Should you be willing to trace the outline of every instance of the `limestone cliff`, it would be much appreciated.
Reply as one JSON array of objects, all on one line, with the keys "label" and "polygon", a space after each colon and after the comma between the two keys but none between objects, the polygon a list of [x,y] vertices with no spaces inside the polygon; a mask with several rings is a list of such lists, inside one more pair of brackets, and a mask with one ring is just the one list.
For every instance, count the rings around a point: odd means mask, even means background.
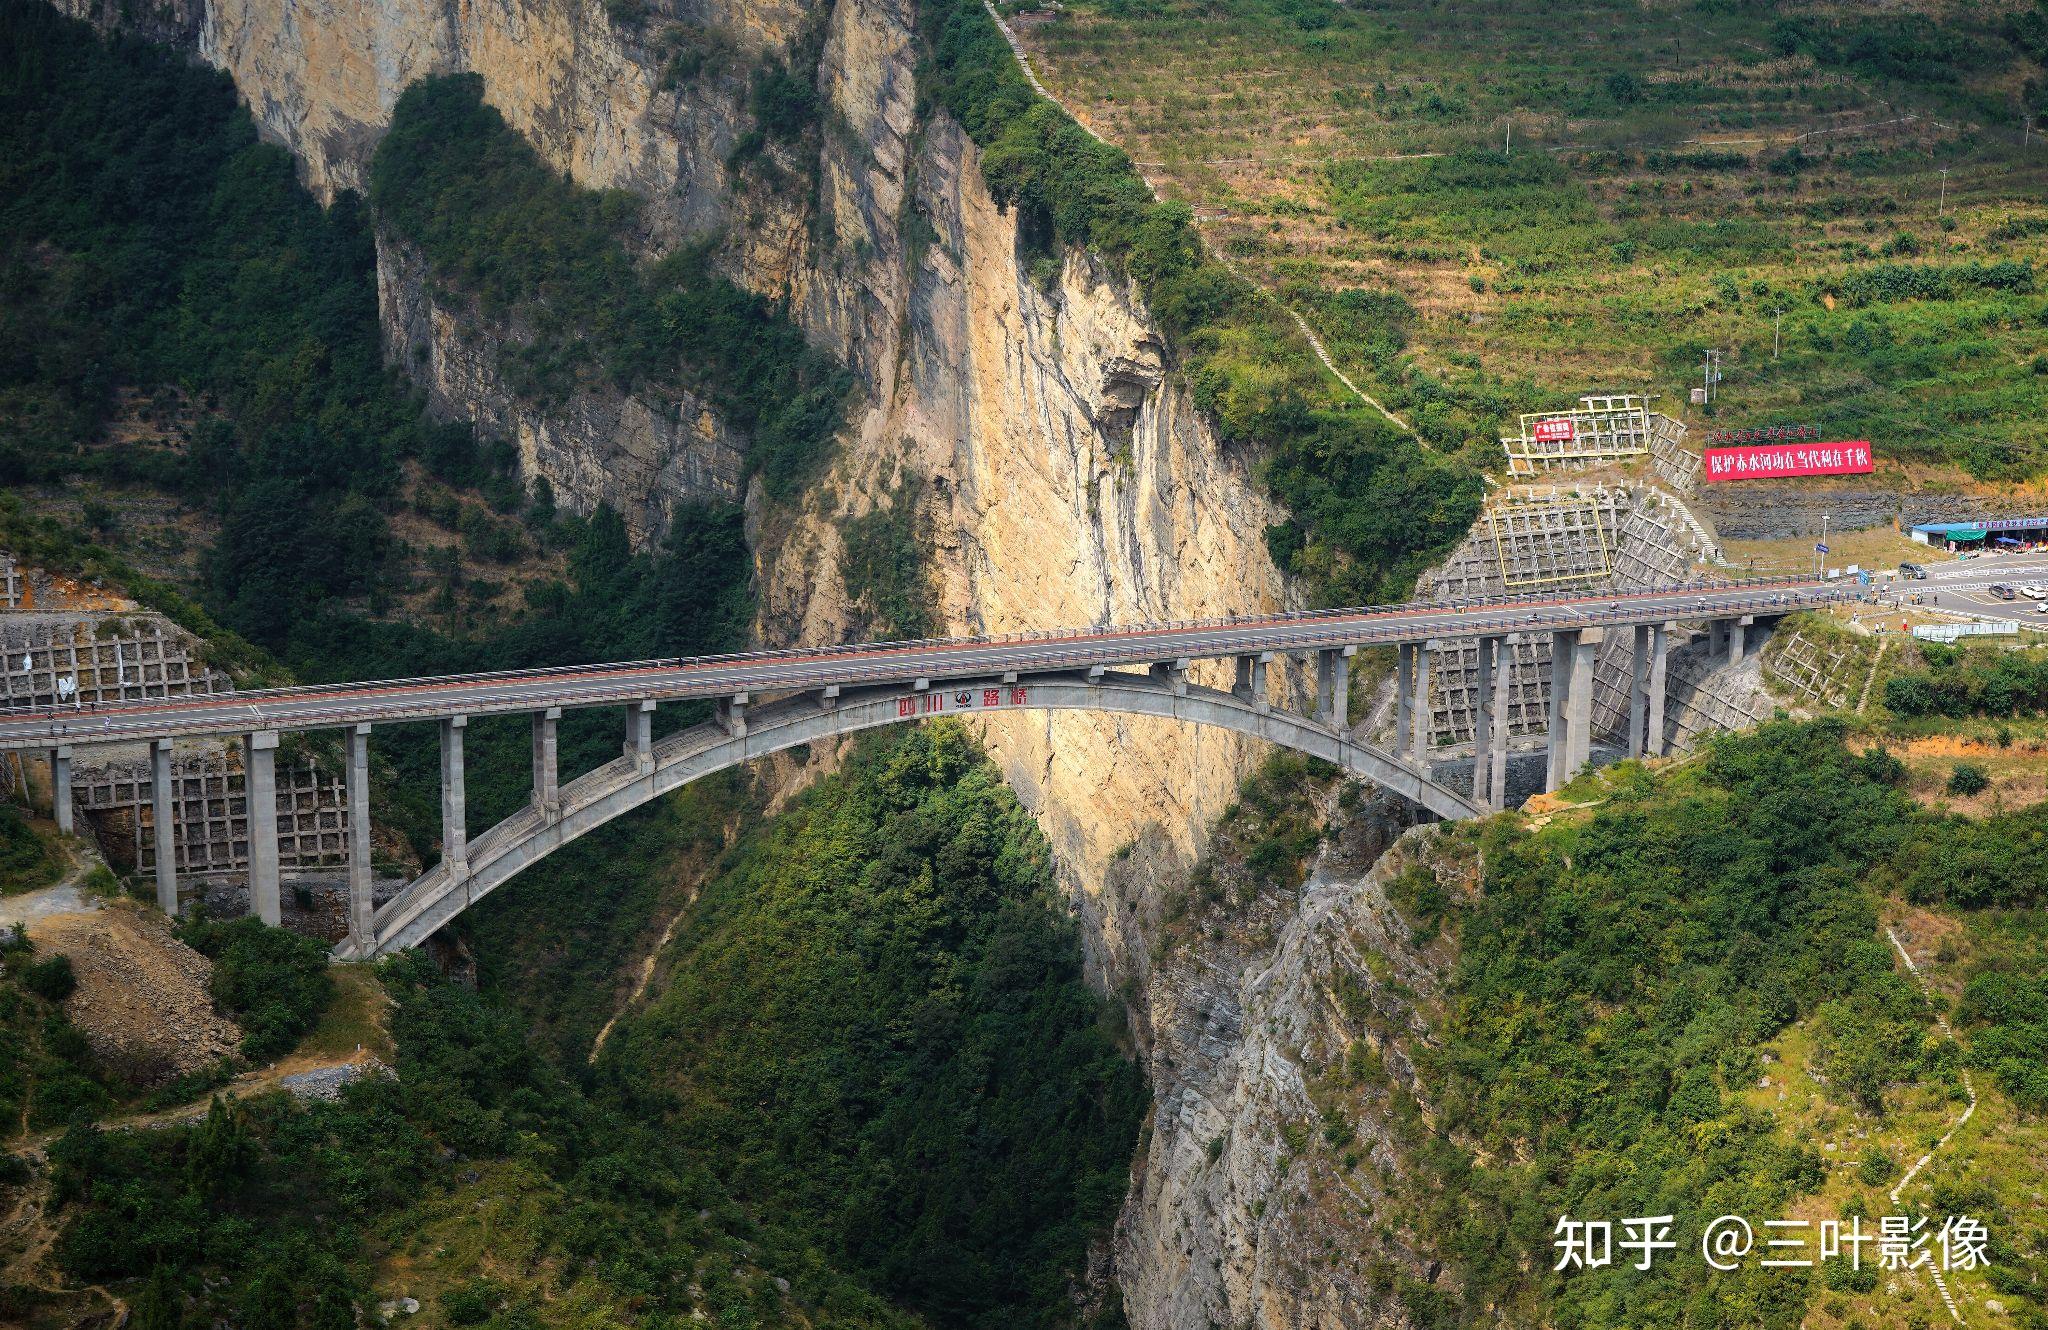
[{"label": "limestone cliff", "polygon": [[1322,800],[1334,832],[1300,891],[1243,892],[1243,882],[1228,883],[1229,903],[1184,919],[1144,999],[1154,1037],[1148,1067],[1155,1094],[1153,1126],[1116,1238],[1130,1323],[1139,1330],[1175,1330],[1190,1326],[1257,1326],[1277,1330],[1408,1325],[1392,1277],[1433,1284],[1443,1271],[1433,1255],[1405,1241],[1400,1192],[1415,1181],[1397,1123],[1400,1099],[1419,1093],[1414,1060],[1437,1020],[1449,957],[1444,941],[1421,945],[1389,899],[1389,883],[1417,867],[1456,891],[1471,872],[1463,852],[1446,853],[1436,828],[1416,828],[1388,846],[1405,812],[1365,805],[1344,813],[1328,792]]},{"label": "limestone cliff", "polygon": [[585,514],[604,501],[619,511],[631,536],[640,543],[660,538],[681,503],[693,499],[739,500],[743,495],[744,441],[727,428],[716,411],[687,391],[671,388],[660,395],[577,388],[567,399],[536,410],[505,381],[504,350],[522,331],[486,318],[469,304],[437,289],[419,252],[397,237],[378,235],[378,300],[388,361],[405,369],[426,393],[429,410],[442,418],[474,421],[482,435],[508,440],[516,446],[523,477],[546,477],[561,505]]},{"label": "limestone cliff", "polygon": [[[1014,219],[988,197],[973,144],[945,115],[919,115],[910,0],[650,0],[644,7],[587,0],[394,0],[382,5],[179,0],[159,27],[233,75],[266,131],[295,151],[316,189],[354,188],[399,91],[422,74],[463,69],[482,75],[486,95],[551,163],[585,185],[629,188],[647,200],[644,246],[650,254],[715,234],[723,272],[786,305],[811,339],[856,371],[857,405],[829,474],[794,511],[748,496],[760,565],[760,636],[768,643],[838,640],[860,621],[842,576],[841,530],[914,471],[939,620],[948,631],[997,631],[1284,609],[1290,592],[1266,555],[1263,530],[1277,518],[1251,482],[1248,459],[1227,454],[1198,412],[1130,282],[1083,253],[1032,265]],[[1180,1325],[1197,1304],[1225,1319],[1307,1325],[1322,1302],[1309,1281],[1265,1277],[1296,1237],[1278,1219],[1244,1220],[1263,1186],[1299,1187],[1307,1172],[1277,1177],[1263,1116],[1296,1100],[1261,1097],[1265,1046],[1245,1041],[1199,1075],[1182,1050],[1212,1045],[1183,976],[1154,981],[1161,885],[1184,874],[1254,755],[1246,740],[1142,718],[1021,715],[989,723],[988,747],[1050,835],[1081,918],[1093,974],[1132,1003],[1166,1097],[1119,1245],[1130,1320],[1143,1329]],[[416,256],[389,242],[380,248],[380,292],[393,358],[419,377],[443,412],[468,415],[518,443],[523,464],[578,506],[606,498],[650,534],[680,498],[736,484],[739,441],[699,403],[586,398],[543,410],[517,400],[494,365],[494,347],[520,330],[490,326],[426,283]],[[765,165],[733,168],[730,149],[748,131],[746,69],[798,49],[814,51],[823,111],[812,161],[774,143]],[[1318,956],[1352,905],[1332,886],[1282,929]],[[1229,1196],[1187,1166],[1206,1146],[1210,1113],[1242,1122],[1223,1157]],[[1236,1000],[1265,953],[1250,945],[1207,978]],[[727,53],[674,78],[676,52],[693,44]],[[1236,1217],[1187,1246],[1178,1235],[1224,1212]],[[1307,1001],[1309,993],[1275,988],[1258,1001]],[[89,16],[103,0],[64,0]]]}]

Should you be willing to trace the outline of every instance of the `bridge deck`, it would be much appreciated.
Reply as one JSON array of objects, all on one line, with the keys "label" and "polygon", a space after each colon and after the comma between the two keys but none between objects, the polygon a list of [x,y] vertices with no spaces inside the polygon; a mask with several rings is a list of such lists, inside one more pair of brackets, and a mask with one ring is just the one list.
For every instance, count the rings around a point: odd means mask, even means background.
[{"label": "bridge deck", "polygon": [[0,722],[0,751],[175,737],[231,736],[258,730],[300,730],[627,702],[799,691],[831,685],[851,686],[1046,672],[1136,664],[1544,631],[1787,613],[1856,598],[1855,588],[1808,578],[1689,585],[1591,597],[1526,596],[1492,601],[1410,605],[932,641],[883,643],[256,691],[188,699],[161,699],[15,715]]}]

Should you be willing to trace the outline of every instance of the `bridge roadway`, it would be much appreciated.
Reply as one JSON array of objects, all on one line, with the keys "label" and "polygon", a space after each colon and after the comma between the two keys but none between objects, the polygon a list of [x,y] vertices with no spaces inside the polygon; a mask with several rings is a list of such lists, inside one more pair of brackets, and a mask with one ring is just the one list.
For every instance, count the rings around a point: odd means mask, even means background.
[{"label": "bridge roadway", "polygon": [[253,691],[189,699],[140,700],[88,709],[44,710],[0,720],[0,751],[326,728],[646,701],[703,698],[1056,672],[1137,664],[1479,637],[1779,615],[1856,599],[1855,586],[1794,578],[1705,583],[1590,597],[1531,596],[915,642],[894,642]]}]

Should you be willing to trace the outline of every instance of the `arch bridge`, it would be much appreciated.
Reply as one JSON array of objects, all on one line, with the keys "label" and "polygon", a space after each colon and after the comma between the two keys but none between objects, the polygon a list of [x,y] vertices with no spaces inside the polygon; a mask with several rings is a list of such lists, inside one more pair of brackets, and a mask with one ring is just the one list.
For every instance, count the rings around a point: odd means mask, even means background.
[{"label": "arch bridge", "polygon": [[[1666,648],[1677,622],[1705,622],[1738,660],[1749,624],[1855,597],[1841,585],[1804,579],[1684,585],[1590,598],[1527,597],[768,652],[282,689],[12,714],[0,722],[0,751],[46,751],[60,828],[71,831],[70,759],[78,746],[144,742],[150,746],[158,903],[175,913],[178,901],[169,787],[174,738],[239,738],[246,770],[252,903],[268,923],[280,920],[274,755],[280,732],[340,729],[347,733],[350,927],[337,958],[369,958],[413,947],[526,866],[620,815],[702,776],[792,747],[891,723],[1022,710],[1091,711],[1156,716],[1227,729],[1325,759],[1447,820],[1476,816],[1503,805],[1507,762],[1507,646],[1530,633],[1551,635],[1548,785],[1554,789],[1584,764],[1590,747],[1593,654],[1608,631],[1635,635],[1628,750],[1654,754],[1662,748]],[[369,852],[368,741],[375,725],[436,723],[441,739],[442,858],[380,907],[373,902]],[[467,833],[463,736],[472,715],[530,714],[533,786],[527,806],[471,841]],[[1480,644],[1474,761],[1469,789],[1453,789],[1430,775],[1427,695],[1430,651],[1460,638]],[[1396,647],[1397,716],[1392,750],[1356,739],[1346,717],[1350,660],[1361,646]],[[563,784],[557,779],[556,729],[564,708],[622,708],[622,756]],[[1267,668],[1284,655],[1313,666],[1316,691],[1307,715],[1273,706]],[[715,718],[655,742],[651,717],[662,702],[710,698]],[[1196,660],[1232,660],[1231,688],[1201,687],[1188,678]]]}]

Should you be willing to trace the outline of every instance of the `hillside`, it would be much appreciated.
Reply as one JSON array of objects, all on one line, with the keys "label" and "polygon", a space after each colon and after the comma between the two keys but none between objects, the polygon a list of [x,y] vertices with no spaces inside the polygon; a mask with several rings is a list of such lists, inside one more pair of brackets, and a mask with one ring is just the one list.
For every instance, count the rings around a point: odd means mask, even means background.
[{"label": "hillside", "polygon": [[[2032,11],[1713,6],[1121,1],[1014,15],[1048,77],[1134,164],[1039,98],[979,1],[617,0],[602,4],[279,6],[266,0],[70,1],[1,0],[0,285],[0,545],[30,564],[100,576],[181,622],[246,679],[326,680],[1297,608],[1402,597],[1472,527],[1501,414],[1615,381],[1681,392],[1696,336],[1731,338],[1719,424],[1801,408],[1828,428],[1922,430],[1916,464],[2002,480],[2038,470],[2039,181],[2004,109],[2039,73]],[[337,972],[322,942],[244,920],[151,921],[195,1041],[155,1085],[94,1023],[133,1014],[104,920],[0,942],[0,1320],[58,1328],[108,1308],[146,1330],[373,1325],[754,1330],[1342,1330],[2044,1327],[2048,669],[2035,654],[1854,646],[1808,623],[1827,656],[1812,691],[1854,712],[1773,720],[1670,761],[1610,765],[1521,810],[1442,827],[1329,765],[1160,717],[1024,713],[819,744],[679,789],[532,864],[415,952]],[[1698,1228],[1720,1212],[1803,1218],[1974,1215],[1992,1232],[1989,1270],[1709,1272]],[[389,722],[374,734],[373,821],[426,864],[439,831],[434,727]],[[1672,1213],[1682,1255],[1653,1271],[1554,1269],[1558,1218]],[[526,718],[503,714],[468,729],[472,832],[529,798]],[[9,893],[63,871],[46,823],[7,815],[0,837]],[[1250,282],[1294,303],[1420,440],[1332,380],[1288,314]],[[619,714],[609,705],[565,718],[564,777],[619,755]],[[360,1042],[391,1070],[300,1100],[273,1070],[350,1060]],[[1393,709],[1385,647],[1360,654],[1354,715]],[[1769,379],[1755,318],[1782,295],[1793,334]],[[1926,219],[1912,200],[1951,149],[1950,198]],[[1647,40],[1647,55],[1587,77],[1586,50]],[[1276,707],[1305,682],[1280,660]]]},{"label": "hillside", "polygon": [[1489,433],[1516,412],[1564,402],[1583,391],[1652,391],[1675,413],[1715,347],[1726,374],[1710,424],[1808,423],[1835,437],[1872,437],[1885,455],[1960,466],[1981,480],[2037,478],[2048,465],[2048,364],[2038,354],[2047,302],[2034,271],[2048,255],[2048,144],[2042,136],[2048,19],[2038,5],[1928,2],[1883,8],[1709,0],[1591,3],[1269,0],[1219,7],[1168,0],[1081,0],[1048,9],[1005,6],[1048,84],[1080,118],[1130,152],[1158,189],[1191,205],[1209,242],[1318,326],[1339,362],[1438,443],[1493,455]]}]

